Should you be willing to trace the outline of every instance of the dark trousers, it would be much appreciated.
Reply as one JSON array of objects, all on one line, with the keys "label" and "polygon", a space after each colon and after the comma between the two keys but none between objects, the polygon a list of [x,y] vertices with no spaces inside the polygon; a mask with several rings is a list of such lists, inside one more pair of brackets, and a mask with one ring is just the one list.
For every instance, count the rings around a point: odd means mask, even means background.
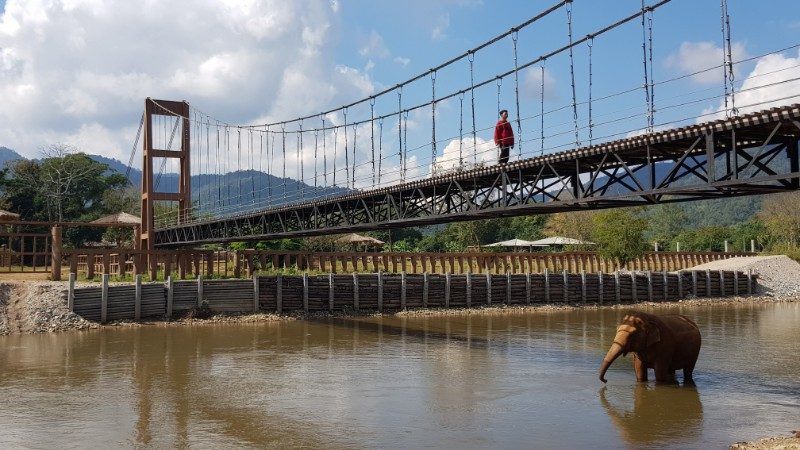
[{"label": "dark trousers", "polygon": [[508,146],[501,146],[500,149],[500,154],[498,162],[498,164],[505,164],[507,163],[509,159],[510,147]]}]

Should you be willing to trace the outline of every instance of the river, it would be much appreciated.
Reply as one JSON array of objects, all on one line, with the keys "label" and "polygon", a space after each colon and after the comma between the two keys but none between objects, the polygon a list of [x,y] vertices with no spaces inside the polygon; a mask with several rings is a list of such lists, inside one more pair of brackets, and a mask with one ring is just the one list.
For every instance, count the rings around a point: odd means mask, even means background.
[{"label": "river", "polygon": [[674,306],[668,311],[686,314],[699,324],[704,342],[695,372],[696,388],[636,383],[629,358],[621,358],[609,369],[607,386],[598,381],[597,371],[624,310],[594,309],[441,316],[343,318],[251,324],[128,327],[69,333],[0,336],[0,447],[68,448],[155,447],[494,448],[725,448],[733,442],[789,433],[800,424],[800,303]]}]

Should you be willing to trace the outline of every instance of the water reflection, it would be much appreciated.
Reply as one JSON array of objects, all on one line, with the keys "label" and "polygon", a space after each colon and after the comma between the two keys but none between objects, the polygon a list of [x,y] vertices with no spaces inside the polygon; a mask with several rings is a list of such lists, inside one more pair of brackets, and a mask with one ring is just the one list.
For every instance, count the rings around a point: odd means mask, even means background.
[{"label": "water reflection", "polygon": [[0,408],[0,447],[140,446],[153,447],[292,447],[583,448],[603,442],[605,447],[715,447],[764,435],[766,423],[781,433],[796,420],[799,363],[796,358],[800,304],[673,309],[699,322],[704,341],[695,376],[699,389],[635,383],[629,364],[615,364],[610,371],[610,385],[598,395],[597,369],[624,311],[615,309],[434,317],[399,316],[327,319],[278,323],[176,327],[159,326],[43,335],[21,335],[0,337],[0,388],[6,397]]},{"label": "water reflection", "polygon": [[702,431],[703,407],[697,387],[683,387],[664,385],[657,386],[645,383],[637,383],[631,388],[615,387],[611,392],[606,386],[600,389],[600,401],[604,409],[623,441],[635,447],[639,447],[643,444],[652,444],[677,441],[694,442]]}]

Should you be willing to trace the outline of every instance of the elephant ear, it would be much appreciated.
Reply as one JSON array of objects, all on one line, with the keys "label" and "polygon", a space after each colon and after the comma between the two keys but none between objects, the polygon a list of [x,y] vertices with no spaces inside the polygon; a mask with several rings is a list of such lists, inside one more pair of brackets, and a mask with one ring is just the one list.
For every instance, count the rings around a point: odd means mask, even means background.
[{"label": "elephant ear", "polygon": [[660,331],[658,326],[652,323],[649,323],[646,332],[646,346],[650,346],[660,342]]}]

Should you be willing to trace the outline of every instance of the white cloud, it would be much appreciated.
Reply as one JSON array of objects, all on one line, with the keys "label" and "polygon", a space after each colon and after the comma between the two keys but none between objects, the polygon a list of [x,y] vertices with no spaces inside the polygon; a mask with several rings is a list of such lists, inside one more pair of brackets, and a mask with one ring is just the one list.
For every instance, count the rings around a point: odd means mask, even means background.
[{"label": "white cloud", "polygon": [[[525,99],[532,100],[540,100],[542,87],[542,72],[541,67],[532,67],[524,70],[522,78],[522,94]],[[556,88],[556,82],[550,70],[545,67],[544,74],[544,100],[549,101],[557,99]]]},{"label": "white cloud", "polygon": [[82,0],[42,1],[9,0],[0,16],[0,97],[5,105],[0,111],[0,144],[14,149],[27,156],[36,156],[37,149],[55,141],[79,145],[88,150],[127,161],[145,98],[184,99],[227,122],[243,123],[308,114],[373,93],[375,85],[365,72],[336,64],[332,55],[334,14],[339,10],[339,2],[256,0],[225,0],[197,3],[188,9],[179,2],[132,2],[121,0]]},{"label": "white cloud", "polygon": [[373,29],[363,45],[359,50],[359,54],[364,57],[371,57],[384,58],[390,55],[390,52],[386,46],[382,36]]},{"label": "white cloud", "polygon": [[[800,102],[800,97],[784,98],[794,95],[800,95],[800,80],[792,80],[798,77],[798,66],[800,66],[800,50],[795,57],[788,57],[781,54],[775,54],[764,56],[758,60],[755,67],[745,79],[735,94],[735,103],[740,114],[757,111]],[[703,114],[715,113],[701,117],[698,121],[703,122],[724,117],[725,109],[724,101],[722,99],[717,107],[704,110]]]},{"label": "white cloud", "polygon": [[[712,42],[704,41],[700,42],[683,42],[678,50],[666,58],[665,65],[669,68],[676,68],[685,74],[698,72],[723,63],[723,49]],[[692,80],[698,83],[706,84],[721,83],[723,79],[722,67],[702,72],[691,76]],[[731,50],[733,61],[738,61],[746,58],[747,54],[743,44],[739,42],[734,42]],[[734,74],[738,76],[738,65],[734,65]]]},{"label": "white cloud", "polygon": [[448,13],[443,13],[438,17],[436,22],[431,32],[431,39],[436,40],[441,40],[447,37],[446,31],[449,27],[450,23],[450,17]]},{"label": "white cloud", "polygon": [[410,62],[410,58],[400,57],[402,56],[396,56],[393,60],[395,63],[403,67],[407,67]]},{"label": "white cloud", "polygon": [[461,140],[457,139],[451,140],[444,149],[442,155],[437,157],[436,161],[432,166],[432,172],[437,175],[462,170],[468,170],[477,166],[497,164],[498,152],[496,147],[492,141],[487,141],[477,136],[474,143],[471,137],[466,137]]}]

